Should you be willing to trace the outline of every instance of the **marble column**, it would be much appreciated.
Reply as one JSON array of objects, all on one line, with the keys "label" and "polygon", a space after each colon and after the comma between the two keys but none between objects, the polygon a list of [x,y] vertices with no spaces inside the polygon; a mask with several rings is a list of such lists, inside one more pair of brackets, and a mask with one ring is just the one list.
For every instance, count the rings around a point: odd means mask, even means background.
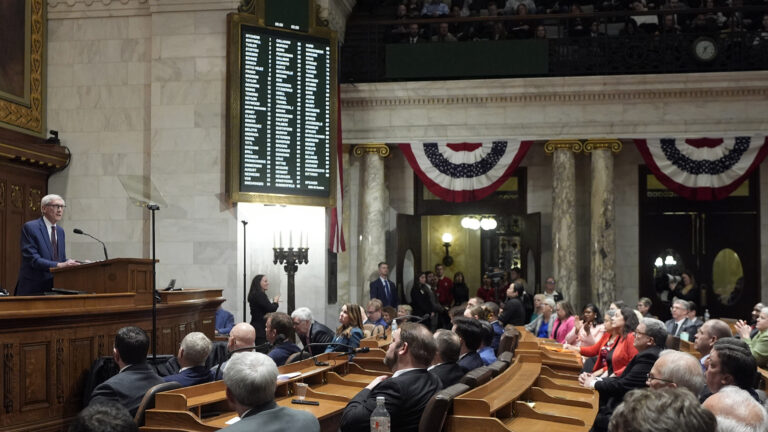
[{"label": "marble column", "polygon": [[363,158],[361,190],[360,196],[362,203],[360,218],[360,243],[358,253],[359,283],[358,302],[363,306],[369,299],[369,283],[377,274],[378,263],[386,260],[386,213],[389,200],[384,175],[385,169],[384,158],[389,157],[390,151],[386,144],[362,144],[354,147],[353,152],[354,156]]},{"label": "marble column", "polygon": [[575,153],[580,152],[583,146],[579,140],[550,140],[545,145],[545,151],[553,156],[553,202],[552,215],[553,271],[558,287],[565,299],[575,305],[580,303],[579,294],[577,286],[577,248],[575,210],[576,181],[575,176]]},{"label": "marble column", "polygon": [[614,188],[614,168],[613,153],[621,150],[622,144],[617,140],[588,140],[584,146],[584,151],[591,153],[591,184],[590,207],[590,266],[591,300],[597,304],[600,309],[604,310],[616,297],[616,275],[615,271],[616,255],[615,225]]}]

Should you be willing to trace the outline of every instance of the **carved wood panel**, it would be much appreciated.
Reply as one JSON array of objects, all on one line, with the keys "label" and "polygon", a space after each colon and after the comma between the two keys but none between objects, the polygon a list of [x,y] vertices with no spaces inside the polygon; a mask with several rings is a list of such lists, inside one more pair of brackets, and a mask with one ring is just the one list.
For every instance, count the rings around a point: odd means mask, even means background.
[{"label": "carved wood panel", "polygon": [[50,389],[53,371],[51,361],[51,341],[38,341],[34,342],[20,342],[19,370],[20,396],[20,411],[27,411],[50,407],[54,403]]}]

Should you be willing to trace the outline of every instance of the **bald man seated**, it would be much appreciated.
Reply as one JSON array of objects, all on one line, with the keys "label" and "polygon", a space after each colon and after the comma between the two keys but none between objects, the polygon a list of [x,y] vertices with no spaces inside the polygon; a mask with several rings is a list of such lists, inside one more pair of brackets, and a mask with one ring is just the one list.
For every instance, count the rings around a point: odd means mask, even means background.
[{"label": "bald man seated", "polygon": [[683,352],[671,350],[664,350],[659,356],[648,375],[646,385],[654,390],[658,390],[664,388],[683,388],[688,390],[697,397],[705,387],[705,379],[698,360],[690,354]]},{"label": "bald man seated", "polygon": [[[227,351],[231,353],[236,350],[255,346],[256,331],[252,325],[246,322],[242,322],[234,326],[230,332],[227,347]],[[218,380],[222,379],[224,371],[226,368],[227,360],[221,364],[220,368],[218,365],[212,367],[210,372],[214,380]]]},{"label": "bald man seated", "polygon": [[748,392],[735,386],[726,386],[708,398],[702,405],[717,417],[717,431],[764,431],[768,430],[768,415],[764,407]]},{"label": "bald man seated", "polygon": [[697,331],[695,336],[694,347],[701,355],[699,362],[703,371],[707,370],[709,357],[713,346],[716,341],[720,339],[733,336],[730,326],[724,321],[716,319],[710,319],[703,324]]}]

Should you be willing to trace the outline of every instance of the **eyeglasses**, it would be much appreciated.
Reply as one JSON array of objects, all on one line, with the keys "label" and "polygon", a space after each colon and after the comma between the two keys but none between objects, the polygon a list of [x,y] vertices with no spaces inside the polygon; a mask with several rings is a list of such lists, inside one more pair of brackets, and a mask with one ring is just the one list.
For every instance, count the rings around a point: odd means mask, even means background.
[{"label": "eyeglasses", "polygon": [[650,373],[649,372],[646,376],[647,380],[649,381],[656,380],[664,382],[673,383],[674,383],[674,381],[660,378],[654,376]]},{"label": "eyeglasses", "polygon": [[374,310],[369,310],[365,313],[368,315],[370,315],[376,313],[376,311]]},{"label": "eyeglasses", "polygon": [[57,209],[63,209],[67,206],[65,205],[53,204],[49,204],[45,206],[47,207],[51,207]]},{"label": "eyeglasses", "polygon": [[635,330],[634,333],[636,335],[648,336],[648,334],[646,333]]}]

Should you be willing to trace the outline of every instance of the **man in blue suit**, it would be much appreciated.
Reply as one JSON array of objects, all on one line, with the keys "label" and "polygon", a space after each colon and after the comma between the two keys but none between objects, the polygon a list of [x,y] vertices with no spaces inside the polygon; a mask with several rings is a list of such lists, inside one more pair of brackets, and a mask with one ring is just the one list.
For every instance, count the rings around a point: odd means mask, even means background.
[{"label": "man in blue suit", "polygon": [[210,382],[212,377],[208,369],[205,365],[212,348],[212,344],[206,335],[200,332],[191,332],[185,336],[182,340],[177,356],[178,361],[181,367],[180,371],[176,374],[163,377],[164,382],[170,382],[175,381],[185,387]]},{"label": "man in blue suit", "polygon": [[21,248],[22,261],[16,286],[15,295],[41,295],[53,288],[53,278],[49,268],[77,265],[76,261],[66,258],[64,230],[57,224],[62,218],[65,205],[64,201],[60,196],[51,194],[42,198],[41,203],[42,217],[25,223],[22,229],[20,242]]},{"label": "man in blue suit", "polygon": [[388,280],[388,264],[384,262],[379,262],[378,267],[379,277],[370,283],[370,295],[371,299],[378,299],[382,301],[383,306],[390,306],[397,309],[399,302],[397,287],[392,282]]}]

